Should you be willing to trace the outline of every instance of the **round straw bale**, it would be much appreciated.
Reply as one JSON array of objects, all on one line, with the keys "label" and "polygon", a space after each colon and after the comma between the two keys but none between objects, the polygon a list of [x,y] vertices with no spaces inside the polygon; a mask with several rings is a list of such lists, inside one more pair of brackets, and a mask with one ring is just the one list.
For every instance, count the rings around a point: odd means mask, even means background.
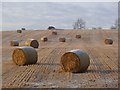
[{"label": "round straw bale", "polygon": [[10,41],[10,46],[19,46],[19,41],[15,40],[11,40],[13,41]]},{"label": "round straw bale", "polygon": [[30,39],[25,42],[25,46],[31,46],[35,48],[38,48],[39,46],[39,44],[37,40],[33,39]]},{"label": "round straw bale", "polygon": [[49,40],[48,39],[46,36],[43,36],[41,39],[41,41],[45,42]]},{"label": "round straw bale", "polygon": [[13,62],[17,65],[21,66],[22,65],[35,64],[37,61],[38,57],[37,52],[33,47],[25,46],[23,47],[16,48],[13,52],[12,57]]},{"label": "round straw bale", "polygon": [[17,33],[22,33],[22,30],[17,30]]},{"label": "round straw bale", "polygon": [[67,40],[64,38],[59,38],[59,42],[65,42]]},{"label": "round straw bale", "polygon": [[56,28],[53,26],[49,26],[48,29],[50,30],[54,30]]},{"label": "round straw bale", "polygon": [[27,30],[25,28],[21,28],[21,30]]},{"label": "round straw bale", "polygon": [[109,38],[108,38],[104,40],[105,44],[113,44],[113,40]]},{"label": "round straw bale", "polygon": [[86,55],[88,54],[80,50],[72,50],[70,51],[69,51],[62,55],[60,63],[61,63],[61,65],[62,69],[66,72],[74,72],[72,73],[81,72],[85,72],[90,64],[90,60],[88,55]]},{"label": "round straw bale", "polygon": [[57,35],[57,32],[56,31],[52,31],[52,35]]},{"label": "round straw bale", "polygon": [[78,39],[81,38],[81,35],[76,35],[76,39],[77,37]]}]

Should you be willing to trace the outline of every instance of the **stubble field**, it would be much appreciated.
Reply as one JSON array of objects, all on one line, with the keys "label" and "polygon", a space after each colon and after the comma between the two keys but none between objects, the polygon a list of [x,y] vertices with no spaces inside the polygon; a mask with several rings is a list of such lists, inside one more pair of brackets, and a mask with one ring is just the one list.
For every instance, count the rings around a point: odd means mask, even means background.
[{"label": "stubble field", "polygon": [[[118,30],[56,30],[58,34],[59,35],[52,35],[52,29],[51,31],[47,30],[26,30],[21,33],[17,33],[16,31],[2,31],[2,87],[5,88],[117,88],[118,86]],[[38,53],[38,59],[37,64],[22,66],[18,66],[13,63],[12,58],[12,54],[13,50],[18,47],[11,47],[10,45],[10,41],[13,40],[19,40],[20,44],[19,46],[24,46],[24,42],[28,39],[31,39],[29,38],[33,38],[37,40],[38,40],[40,45],[38,49],[36,49]],[[90,59],[90,65],[88,69],[85,73],[75,73],[63,72],[61,69],[60,63],[61,57],[66,51],[72,50],[75,49],[79,49],[84,51],[89,55]],[[106,45],[104,42],[105,38],[112,38],[114,44],[110,45]],[[39,39],[44,36],[45,36],[49,37],[47,42],[43,42]],[[66,38],[66,42],[59,42],[59,37],[64,37]],[[76,39],[74,35],[79,34],[82,36],[80,39]]]}]

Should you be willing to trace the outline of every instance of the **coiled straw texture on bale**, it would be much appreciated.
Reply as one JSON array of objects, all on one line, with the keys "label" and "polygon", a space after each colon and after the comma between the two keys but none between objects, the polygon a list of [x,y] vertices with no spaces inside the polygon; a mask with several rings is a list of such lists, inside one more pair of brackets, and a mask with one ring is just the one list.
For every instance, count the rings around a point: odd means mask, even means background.
[{"label": "coiled straw texture on bale", "polygon": [[70,51],[69,51],[62,55],[60,63],[61,63],[61,65],[62,69],[66,72],[71,72],[75,73],[80,72],[85,72],[87,69],[90,63],[89,57],[85,52],[78,50],[72,50]]},{"label": "coiled straw texture on bale", "polygon": [[12,56],[13,62],[17,65],[21,66],[22,65],[35,64],[36,63],[38,58],[37,52],[33,47],[23,46],[25,47],[20,47],[15,49],[13,52]]}]

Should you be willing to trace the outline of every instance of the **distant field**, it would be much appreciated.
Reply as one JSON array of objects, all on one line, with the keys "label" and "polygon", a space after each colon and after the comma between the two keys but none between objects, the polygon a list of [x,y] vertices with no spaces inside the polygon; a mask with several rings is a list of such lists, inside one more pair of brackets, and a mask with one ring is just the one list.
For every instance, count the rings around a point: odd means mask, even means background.
[{"label": "distant field", "polygon": [[[58,34],[59,35],[52,35],[51,32],[53,31],[43,30],[36,30],[32,31],[28,30],[24,30],[21,34],[16,32],[17,31],[2,31],[2,70],[3,68],[2,75],[2,81],[3,79],[2,86],[4,88],[17,88],[21,87],[26,88],[26,87],[31,88],[83,88],[117,88],[118,86],[118,31],[116,30],[57,30]],[[16,66],[12,61],[12,54],[13,50],[17,47],[11,47],[10,45],[10,41],[13,40],[19,40],[20,42],[20,46],[24,46],[24,42],[29,38],[33,38],[39,41],[40,46],[37,50],[39,58],[37,64],[24,66]],[[67,51],[71,50],[73,49],[79,49],[83,50],[89,55],[90,59],[90,65],[86,73],[75,73],[61,72],[60,69],[60,60],[62,55]],[[113,44],[111,45],[107,45],[103,42],[105,38],[112,38],[113,40]],[[45,36],[49,37],[47,42],[43,42],[39,39],[44,36]],[[59,37],[64,37],[66,38],[66,42],[59,42]],[[77,34],[81,34],[82,38],[80,39],[76,39],[75,36]]]}]

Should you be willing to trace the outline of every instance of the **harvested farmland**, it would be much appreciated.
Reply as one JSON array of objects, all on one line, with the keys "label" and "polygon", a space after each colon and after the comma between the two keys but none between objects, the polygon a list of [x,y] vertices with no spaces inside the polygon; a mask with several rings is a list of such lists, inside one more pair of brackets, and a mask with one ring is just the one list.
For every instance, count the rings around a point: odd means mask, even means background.
[{"label": "harvested farmland", "polygon": [[[15,31],[2,31],[2,83],[2,88],[117,88],[118,86],[118,30],[105,30],[101,29],[103,30],[57,30],[57,36],[51,34],[51,31],[45,30],[27,30],[20,34],[16,33],[16,29]],[[21,48],[25,45],[24,43],[27,39],[32,38],[33,38],[38,41],[41,41],[41,37],[45,36],[46,35],[49,40],[49,42],[43,43],[44,42],[39,43],[40,47],[36,49],[38,56],[37,62],[38,63],[21,66],[15,65],[15,63],[13,63],[12,56],[13,52],[17,47],[11,47],[9,43],[10,43],[11,40],[17,40],[15,39],[21,40],[20,45]],[[61,69],[61,62],[60,64],[61,58],[65,52],[73,50],[77,50],[76,49],[82,50],[88,54],[90,60],[90,64],[86,71],[82,73],[76,73],[66,72],[62,70]],[[113,39],[111,40],[114,40],[114,44],[110,45],[105,45],[104,40],[109,37]],[[59,37],[64,37],[68,40],[64,43],[59,42]],[[81,40],[75,39],[75,35],[79,34],[83,37],[79,39]],[[73,54],[74,57],[78,60],[80,59],[74,56],[77,56]],[[31,54],[28,56],[31,56],[32,52],[30,51]]]}]

